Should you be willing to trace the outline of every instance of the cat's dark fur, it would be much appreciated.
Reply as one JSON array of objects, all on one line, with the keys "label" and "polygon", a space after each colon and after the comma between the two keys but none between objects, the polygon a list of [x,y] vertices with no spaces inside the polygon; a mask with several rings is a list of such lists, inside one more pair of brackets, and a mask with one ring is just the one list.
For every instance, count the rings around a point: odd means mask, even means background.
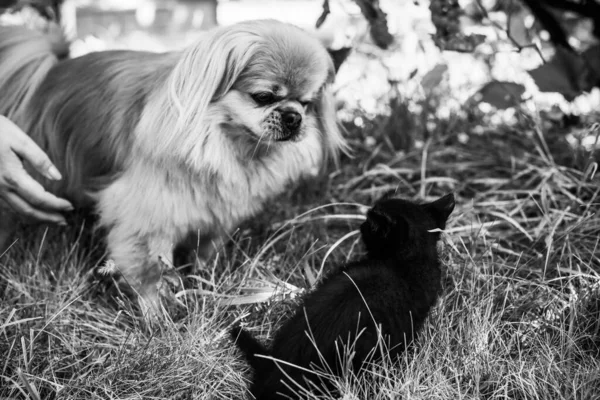
[{"label": "cat's dark fur", "polygon": [[[440,263],[437,248],[440,233],[430,231],[445,228],[446,222],[455,205],[454,196],[449,194],[432,203],[420,204],[387,196],[379,200],[368,212],[366,221],[361,225],[362,238],[367,250],[366,258],[342,266],[322,281],[303,301],[295,313],[277,332],[270,349],[266,348],[246,331],[238,327],[232,330],[231,335],[248,360],[254,373],[250,391],[257,400],[300,398],[298,386],[290,382],[290,378],[306,389],[310,386],[306,381],[323,386],[315,374],[256,356],[265,355],[308,369],[322,369],[325,364],[336,375],[340,374],[340,353],[343,353],[344,343],[354,343],[353,370],[358,373],[366,359],[376,359],[381,356],[381,351],[372,349],[378,345],[377,325],[381,326],[385,347],[392,357],[401,353],[421,327],[430,309],[436,301],[441,288]],[[287,389],[286,384],[292,387],[294,391]],[[357,340],[355,334],[362,331]]]}]

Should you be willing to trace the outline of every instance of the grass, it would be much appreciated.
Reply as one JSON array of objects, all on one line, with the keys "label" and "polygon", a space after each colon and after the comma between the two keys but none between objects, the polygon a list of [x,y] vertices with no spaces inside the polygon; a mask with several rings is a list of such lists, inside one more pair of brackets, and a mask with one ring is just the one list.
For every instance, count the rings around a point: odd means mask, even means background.
[{"label": "grass", "polygon": [[[345,123],[355,158],[344,158],[339,168],[272,201],[260,215],[243,225],[202,271],[186,279],[185,289],[178,293],[180,304],[165,322],[149,329],[100,271],[104,261],[103,233],[91,230],[92,220],[73,215],[69,228],[20,227],[15,245],[0,257],[0,398],[42,399],[243,399],[248,379],[247,367],[226,335],[228,328],[240,321],[266,341],[305,291],[334,265],[359,256],[363,250],[356,231],[370,203],[391,188],[407,198],[431,199],[453,190],[458,202],[443,237],[444,291],[416,344],[399,360],[386,360],[359,379],[349,376],[338,381],[346,399],[600,399],[600,175],[598,171],[598,113],[590,113],[570,128],[525,104],[512,113],[485,111],[467,103],[452,112],[438,112],[458,91],[443,83],[424,96],[413,88],[392,106],[391,118],[345,107],[341,114],[361,127]],[[465,65],[455,66],[463,77]],[[588,144],[595,137],[595,153]]]},{"label": "grass", "polygon": [[[498,126],[482,134],[477,128],[486,116],[437,121],[437,129],[425,136],[413,131],[416,148],[407,152],[395,147],[385,117],[370,118],[363,129],[349,127],[348,135],[356,152],[353,159],[344,158],[341,168],[272,202],[264,213],[242,227],[212,261],[208,269],[188,279],[187,290],[178,294],[181,304],[171,319],[148,330],[123,299],[97,271],[103,256],[102,234],[89,229],[90,222],[76,217],[68,229],[21,227],[16,245],[0,257],[0,397],[36,399],[243,399],[248,377],[246,367],[227,337],[227,329],[238,320],[266,340],[285,316],[298,296],[333,265],[359,255],[363,251],[356,235],[349,234],[358,228],[368,204],[390,188],[409,198],[431,198],[454,190],[458,202],[443,239],[444,292],[417,343],[399,361],[388,360],[359,380],[350,376],[337,383],[346,391],[345,399],[591,399],[600,397],[600,180],[594,170],[597,156],[571,140],[566,129],[549,125],[542,129],[539,122],[523,113],[515,124]],[[599,134],[583,125],[578,132]]]}]

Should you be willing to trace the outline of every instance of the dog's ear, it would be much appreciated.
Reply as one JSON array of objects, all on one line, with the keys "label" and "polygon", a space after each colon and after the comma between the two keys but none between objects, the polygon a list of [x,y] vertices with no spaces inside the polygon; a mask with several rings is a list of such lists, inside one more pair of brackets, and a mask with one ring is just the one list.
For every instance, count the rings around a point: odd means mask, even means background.
[{"label": "dog's ear", "polygon": [[247,24],[241,24],[233,26],[224,27],[207,32],[193,45],[183,52],[168,79],[168,87],[170,100],[180,112],[177,119],[179,127],[192,127],[197,130],[199,119],[203,118],[210,102],[218,99],[229,91],[256,53],[259,43],[259,36],[252,33],[252,28]]},{"label": "dog's ear", "polygon": [[211,102],[227,93],[257,52],[260,45],[260,35],[253,33],[256,28],[251,22],[218,28],[207,32],[194,44],[185,50],[165,57],[164,65],[157,62],[157,68],[164,68],[164,81],[155,83],[155,87],[149,95],[136,129],[137,146],[152,157],[162,157],[166,154],[179,159],[193,168],[197,160],[198,149],[202,142],[199,138],[204,137],[211,126],[206,121],[207,112]]},{"label": "dog's ear", "polygon": [[316,103],[315,109],[319,123],[319,127],[323,140],[325,152],[325,159],[331,159],[337,166],[339,161],[339,156],[340,152],[350,156],[350,149],[342,134],[341,128],[337,122],[335,101],[331,85],[326,85],[322,90],[320,98]]}]

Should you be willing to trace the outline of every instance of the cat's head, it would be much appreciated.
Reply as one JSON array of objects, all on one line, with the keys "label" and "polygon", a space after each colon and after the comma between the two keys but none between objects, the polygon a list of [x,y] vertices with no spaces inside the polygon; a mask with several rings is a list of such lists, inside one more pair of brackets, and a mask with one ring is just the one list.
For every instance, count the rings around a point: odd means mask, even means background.
[{"label": "cat's head", "polygon": [[439,237],[439,230],[445,229],[447,220],[455,206],[454,194],[450,193],[432,202],[420,204],[412,201],[396,198],[391,194],[386,194],[368,211],[366,220],[361,226],[362,238],[370,255],[376,257],[382,257],[392,254],[420,251],[427,251],[431,246],[435,246]]}]

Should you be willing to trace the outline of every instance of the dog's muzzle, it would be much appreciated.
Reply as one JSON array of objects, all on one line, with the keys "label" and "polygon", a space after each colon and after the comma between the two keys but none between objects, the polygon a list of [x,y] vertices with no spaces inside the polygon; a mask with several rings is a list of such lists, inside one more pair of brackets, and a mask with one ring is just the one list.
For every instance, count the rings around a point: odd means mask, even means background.
[{"label": "dog's muzzle", "polygon": [[287,110],[283,111],[275,110],[266,118],[264,125],[265,130],[271,135],[274,140],[281,141],[293,140],[299,133],[302,121],[302,115],[295,111],[291,110]]}]

